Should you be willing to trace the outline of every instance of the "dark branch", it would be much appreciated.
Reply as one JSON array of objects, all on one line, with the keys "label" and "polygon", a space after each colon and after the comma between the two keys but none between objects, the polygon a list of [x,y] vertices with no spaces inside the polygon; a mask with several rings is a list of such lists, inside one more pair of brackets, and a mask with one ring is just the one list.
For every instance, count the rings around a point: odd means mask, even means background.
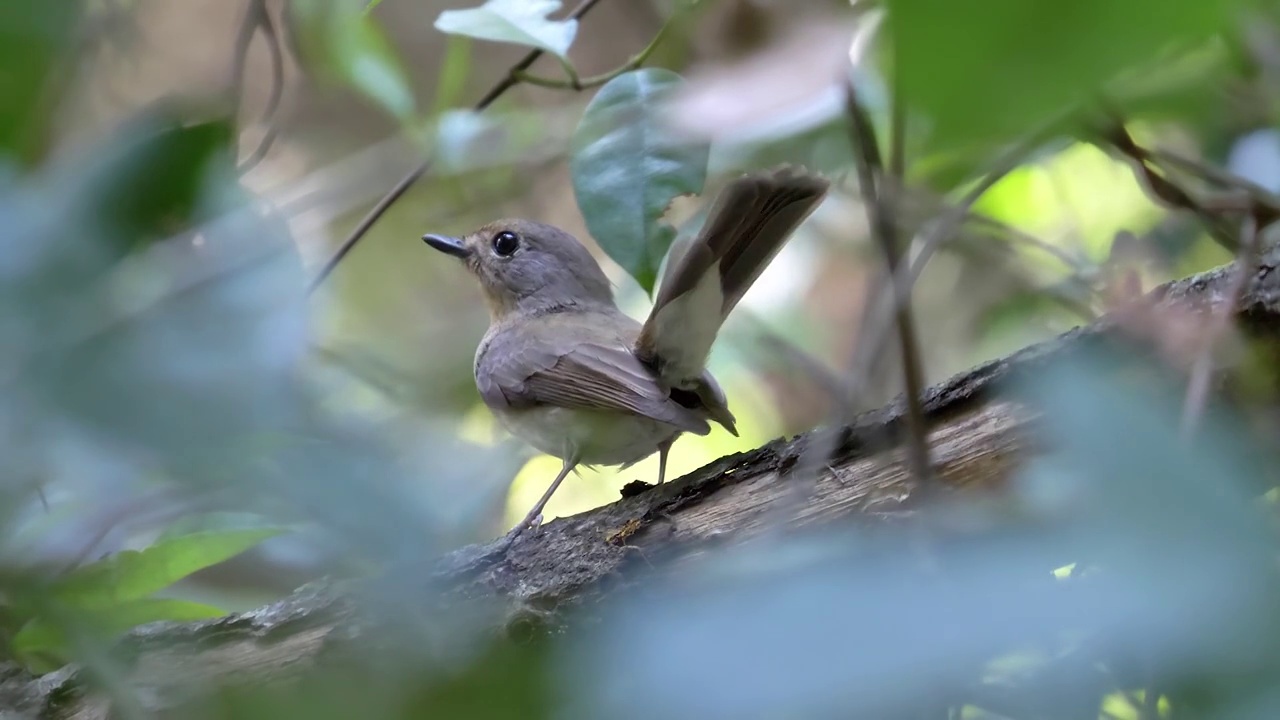
[{"label": "dark branch", "polygon": [[868,114],[859,99],[851,76],[846,85],[846,106],[852,122],[852,140],[860,187],[873,234],[886,260],[889,287],[895,299],[893,306],[899,341],[907,409],[907,452],[916,478],[923,486],[928,484],[933,474],[924,427],[924,418],[919,399],[923,386],[923,370],[910,302],[909,291],[900,291],[898,273],[901,255],[895,225],[895,199],[900,193],[900,178],[895,177],[887,183],[896,187],[885,188],[884,169],[873,125]]}]

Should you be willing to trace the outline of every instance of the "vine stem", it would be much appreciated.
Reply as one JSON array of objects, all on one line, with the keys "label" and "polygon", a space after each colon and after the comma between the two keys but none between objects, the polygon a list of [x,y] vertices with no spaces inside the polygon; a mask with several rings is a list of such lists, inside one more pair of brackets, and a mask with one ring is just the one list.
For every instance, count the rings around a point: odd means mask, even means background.
[{"label": "vine stem", "polygon": [[647,46],[622,65],[610,71],[598,75],[581,78],[571,63],[565,61],[561,63],[568,78],[564,79],[546,78],[523,71],[512,71],[520,82],[547,88],[579,91],[601,86],[623,74],[637,69],[643,65],[656,49],[673,23],[674,17],[665,22]]}]

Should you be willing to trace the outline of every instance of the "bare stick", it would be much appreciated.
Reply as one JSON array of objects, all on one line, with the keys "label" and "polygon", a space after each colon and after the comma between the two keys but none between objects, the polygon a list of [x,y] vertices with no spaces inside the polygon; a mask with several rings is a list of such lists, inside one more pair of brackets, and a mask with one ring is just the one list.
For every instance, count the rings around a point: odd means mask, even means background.
[{"label": "bare stick", "polygon": [[[881,176],[884,168],[871,120],[859,101],[851,76],[846,85],[846,106],[852,122],[852,141],[860,188],[873,234],[880,245],[887,262],[890,288],[898,286],[898,269],[900,258],[893,213],[893,189],[886,193]],[[897,325],[904,378],[905,413],[907,425],[907,456],[913,475],[923,488],[932,476],[921,397],[923,386],[923,375],[908,292],[895,292],[894,314]]]},{"label": "bare stick", "polygon": [[[265,0],[251,0],[246,19],[246,26],[256,14],[256,27],[260,28],[267,45],[270,57],[271,80],[269,97],[263,112],[262,121],[267,125],[267,129],[256,147],[237,168],[238,173],[243,174],[257,166],[266,155],[279,133],[277,116],[284,92],[284,61],[283,46],[273,19],[265,6]],[[248,46],[247,41],[243,47],[238,47],[237,64],[241,73],[238,77],[243,78],[244,67]]]},{"label": "bare stick", "polygon": [[1154,199],[1168,207],[1190,211],[1203,221],[1213,238],[1223,246],[1239,254],[1240,243],[1222,217],[1222,213],[1230,211],[1244,211],[1254,216],[1258,224],[1265,226],[1280,218],[1280,209],[1259,197],[1251,195],[1210,198],[1206,201],[1199,199],[1158,172],[1152,165],[1153,155],[1135,142],[1122,122],[1117,121],[1103,136],[1117,151],[1130,160],[1137,173]]},{"label": "bare stick", "polygon": [[[309,285],[307,292],[311,295],[332,272],[337,265],[397,200],[431,168],[432,161],[429,157],[408,173],[385,195],[375,205],[361,220],[322,268]],[[521,81],[519,76],[544,54],[544,50],[536,49],[528,53],[510,68],[506,75],[493,86],[473,107],[474,112],[481,112]],[[601,0],[583,0],[569,15],[569,19],[580,19]]]},{"label": "bare stick", "polygon": [[[759,330],[766,346],[804,368],[810,377],[835,398],[839,398],[831,424],[840,425],[851,419],[856,400],[869,378],[875,359],[879,357],[888,339],[894,317],[892,310],[898,294],[892,293],[886,276],[876,275],[867,291],[858,323],[859,330],[851,359],[842,375],[838,375],[797,349],[786,347],[786,341],[763,330]],[[974,219],[972,208],[985,192],[1016,167],[1040,144],[1047,138],[1052,127],[1048,124],[1008,149],[955,205],[942,208],[936,221],[918,236],[915,244],[920,247],[909,267],[903,263],[896,276],[908,294],[931,258],[944,243],[952,238],[966,220]],[[802,473],[818,469],[835,450],[840,434],[828,432],[814,437],[814,441],[806,451],[800,467]],[[1077,272],[1084,271],[1083,264],[1060,249],[989,220],[994,228],[1011,234],[1010,240],[1024,242],[1049,253]],[[1091,308],[1059,298],[1062,302],[1088,320],[1095,318]]]},{"label": "bare stick", "polygon": [[239,27],[233,48],[231,76],[233,109],[233,116],[238,116],[243,96],[243,89],[248,50],[257,31],[260,26],[262,16],[265,12],[265,0],[247,0],[244,16]]}]

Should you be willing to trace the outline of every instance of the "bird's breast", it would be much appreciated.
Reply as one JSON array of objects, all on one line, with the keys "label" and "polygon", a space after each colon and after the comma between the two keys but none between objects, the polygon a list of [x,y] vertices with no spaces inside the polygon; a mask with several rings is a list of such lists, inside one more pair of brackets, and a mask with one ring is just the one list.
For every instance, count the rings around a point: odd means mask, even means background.
[{"label": "bird's breast", "polygon": [[581,464],[611,466],[636,462],[656,452],[659,444],[673,438],[681,432],[679,428],[646,417],[611,411],[544,406],[509,409],[494,412],[500,422],[513,434],[540,451],[562,459],[569,455],[577,455]]}]

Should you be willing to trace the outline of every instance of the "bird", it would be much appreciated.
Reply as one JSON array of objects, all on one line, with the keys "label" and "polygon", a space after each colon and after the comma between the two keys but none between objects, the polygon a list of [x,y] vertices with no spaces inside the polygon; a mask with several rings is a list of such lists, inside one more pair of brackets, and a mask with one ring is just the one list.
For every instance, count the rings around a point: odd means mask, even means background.
[{"label": "bird", "polygon": [[524,219],[498,219],[460,237],[427,233],[421,238],[430,247],[461,260],[478,281],[491,321],[474,355],[474,378],[481,398],[502,426],[529,445],[562,461],[561,469],[541,498],[505,538],[505,549],[526,529],[537,524],[546,505],[569,473],[579,466],[628,466],[659,453],[658,485],[664,483],[669,449],[680,434],[708,435],[713,421],[737,437],[736,421],[721,387],[706,367],[711,347],[725,319],[789,238],[823,200],[830,183],[823,177],[789,166],[738,175],[719,193],[699,233],[672,244],[649,316],[642,324],[616,307],[611,282],[589,250],[573,235],[552,225]]}]

